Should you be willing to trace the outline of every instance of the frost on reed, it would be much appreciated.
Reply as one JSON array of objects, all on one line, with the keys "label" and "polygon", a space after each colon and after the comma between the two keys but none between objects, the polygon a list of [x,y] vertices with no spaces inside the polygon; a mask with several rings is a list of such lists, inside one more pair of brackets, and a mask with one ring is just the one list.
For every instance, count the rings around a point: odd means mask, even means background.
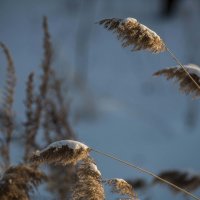
[{"label": "frost on reed", "polygon": [[[184,69],[178,66],[176,67],[168,68],[160,70],[154,73],[155,76],[160,76],[162,75],[166,77],[168,79],[166,80],[172,79],[176,79],[179,84],[179,90],[187,94],[192,94],[193,98],[200,97],[200,90],[187,74],[185,73]],[[194,64],[187,64],[189,65],[184,65],[185,68],[190,75],[195,81],[199,86],[200,84],[200,67]]]},{"label": "frost on reed", "polygon": [[[169,181],[176,185],[189,191],[193,191],[199,188],[200,186],[200,176],[199,174],[191,173],[193,172],[184,171],[172,170],[168,170],[170,171],[165,171],[160,173],[159,176],[164,179]],[[171,186],[170,188],[172,191],[177,193],[181,191],[178,190],[174,190]],[[160,184],[161,182],[155,179],[154,180],[153,182],[157,184]]]},{"label": "frost on reed", "polygon": [[78,163],[77,168],[76,175],[77,173],[77,179],[74,185],[72,195],[72,200],[81,200],[85,199],[90,200],[104,200],[105,198],[104,193],[104,189],[102,184],[102,180],[100,171],[98,170],[96,165],[92,159],[88,157],[88,158],[83,160]]},{"label": "frost on reed", "polygon": [[43,173],[29,166],[23,165],[18,165],[20,166],[13,167],[9,167],[5,172],[0,179],[0,199],[3,200],[29,200],[30,198],[30,193],[32,193],[37,186],[46,178]]},{"label": "frost on reed", "polygon": [[119,193],[117,194],[128,196],[128,199],[131,200],[136,200],[138,199],[136,194],[133,190],[132,186],[124,180],[122,179],[114,178],[116,179],[110,179],[105,181],[105,183],[111,186],[112,188],[112,192],[115,193]]},{"label": "frost on reed", "polygon": [[153,31],[144,25],[138,22],[136,19],[128,17],[129,18],[121,19],[114,18],[110,19],[104,19],[100,21],[99,20],[99,24],[104,26],[107,29],[117,34],[117,38],[122,41],[122,46],[125,47],[129,46],[133,46],[132,51],[137,50],[142,50],[144,49],[150,51],[154,53],[159,53],[165,51],[166,49],[165,45],[162,39]]},{"label": "frost on reed", "polygon": [[84,159],[84,158],[88,157],[89,151],[90,153],[90,148],[84,144],[76,141],[70,140],[62,140],[60,141],[54,142],[41,151],[36,151],[34,155],[31,157],[30,161],[34,163],[34,164],[47,163],[60,164],[64,165],[71,164],[75,164],[80,160]]}]

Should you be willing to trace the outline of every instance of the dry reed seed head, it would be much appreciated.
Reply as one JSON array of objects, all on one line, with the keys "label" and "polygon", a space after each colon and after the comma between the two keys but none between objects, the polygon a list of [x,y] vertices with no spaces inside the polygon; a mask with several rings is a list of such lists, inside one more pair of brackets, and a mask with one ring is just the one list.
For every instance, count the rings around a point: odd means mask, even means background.
[{"label": "dry reed seed head", "polygon": [[105,199],[104,188],[103,189],[101,174],[97,167],[95,163],[90,157],[87,158],[81,161],[77,164],[76,175],[77,173],[77,179],[72,189],[73,189],[72,196],[72,200],[81,200],[85,199],[90,200],[103,200]]},{"label": "dry reed seed head", "polygon": [[2,111],[5,115],[2,121],[2,127],[1,127],[5,135],[5,142],[6,140],[4,147],[4,154],[2,154],[5,166],[9,166],[10,162],[10,143],[12,139],[12,137],[14,126],[14,119],[13,121],[14,116],[12,107],[13,105],[14,99],[14,95],[16,83],[16,78],[15,69],[11,54],[9,50],[4,43],[0,42],[0,48],[2,48],[3,52],[4,53],[8,64],[7,63],[6,74],[6,85],[4,89],[4,95],[3,102]]},{"label": "dry reed seed head", "polygon": [[23,200],[27,200],[31,198],[29,198],[30,192],[33,192],[36,187],[44,180],[46,179],[46,176],[41,172],[36,169],[29,166],[24,165],[20,165],[15,167],[10,167],[5,171],[0,180],[0,199],[3,200],[15,200],[13,199],[19,200],[17,199]]},{"label": "dry reed seed head", "polygon": [[30,162],[37,164],[44,163],[62,164],[63,165],[71,164],[75,164],[80,160],[87,158],[91,149],[86,145],[82,143],[72,140],[61,140],[56,142],[55,142],[46,147],[44,150],[40,151],[36,151],[34,155],[30,158]]},{"label": "dry reed seed head", "polygon": [[49,190],[54,197],[55,195],[55,199],[68,199],[67,196],[68,198],[71,194],[71,187],[72,185],[75,181],[76,176],[75,173],[75,166],[73,165],[64,166],[60,165],[54,166],[56,165],[50,165],[48,169],[48,177],[47,186],[48,192]]},{"label": "dry reed seed head", "polygon": [[164,41],[153,31],[144,25],[138,22],[136,19],[128,17],[129,18],[121,19],[115,19],[117,18],[107,19],[102,20],[98,23],[101,25],[104,25],[105,28],[112,31],[117,34],[118,39],[122,41],[122,46],[124,47],[133,46],[132,51],[139,50],[146,50],[150,51],[154,53],[158,53],[162,52],[166,50],[166,47]]},{"label": "dry reed seed head", "polygon": [[[192,191],[196,190],[196,189],[200,188],[200,175],[197,173],[186,171],[170,170],[168,171],[164,171],[159,174],[160,177],[171,182],[176,185],[187,190]],[[154,178],[153,183],[158,184],[162,183]],[[172,191],[176,193],[181,192],[178,190],[176,190],[171,187],[168,187],[173,190]]]},{"label": "dry reed seed head", "polygon": [[133,190],[132,186],[124,180],[122,179],[114,178],[116,179],[110,179],[105,181],[105,183],[112,187],[112,191],[113,193],[117,193],[121,195],[125,195],[129,197],[129,199],[136,200],[138,199],[137,195]]},{"label": "dry reed seed head", "polygon": [[11,109],[13,102],[14,98],[13,100],[14,91],[16,84],[16,78],[15,69],[11,54],[9,50],[4,43],[0,42],[0,48],[2,48],[4,53],[5,54],[8,65],[7,66],[7,76],[5,92],[6,93],[4,103],[5,105],[4,110],[10,114],[11,114]]},{"label": "dry reed seed head", "polygon": [[[200,91],[198,87],[197,86],[185,72],[184,69],[178,66],[174,67],[173,67],[160,70],[154,73],[154,76],[161,76],[161,75],[165,76],[167,80],[174,79],[178,82],[180,91],[181,91],[186,94],[191,94],[193,98],[199,98],[200,96]],[[197,84],[200,85],[200,68],[198,65],[192,64],[187,64],[189,65],[184,65],[184,67]]]}]

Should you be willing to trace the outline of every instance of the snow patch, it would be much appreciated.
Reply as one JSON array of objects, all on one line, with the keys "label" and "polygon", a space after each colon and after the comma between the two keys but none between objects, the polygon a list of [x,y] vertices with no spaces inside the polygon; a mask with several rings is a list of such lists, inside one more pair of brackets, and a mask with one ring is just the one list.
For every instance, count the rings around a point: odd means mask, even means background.
[{"label": "snow patch", "polygon": [[84,144],[77,141],[71,140],[62,140],[54,142],[49,145],[43,150],[40,153],[52,148],[54,148],[58,149],[64,147],[62,146],[66,146],[71,149],[76,150],[80,149],[81,148],[85,150],[89,148],[88,146]]},{"label": "snow patch", "polygon": [[98,170],[97,166],[93,163],[91,163],[90,166],[91,170],[95,172],[99,175],[101,176],[101,172]]},{"label": "snow patch", "polygon": [[189,65],[184,65],[184,66],[186,69],[190,74],[194,74],[198,76],[200,79],[200,67],[198,65],[192,64],[187,64]]},{"label": "snow patch", "polygon": [[129,23],[127,22],[137,23],[137,20],[134,18],[129,17],[124,19],[120,22],[123,23]]}]

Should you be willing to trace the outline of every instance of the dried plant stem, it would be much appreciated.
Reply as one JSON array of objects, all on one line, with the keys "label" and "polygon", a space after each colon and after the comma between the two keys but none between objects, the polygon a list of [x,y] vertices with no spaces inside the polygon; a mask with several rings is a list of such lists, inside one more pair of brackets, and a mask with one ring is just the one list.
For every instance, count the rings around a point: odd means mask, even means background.
[{"label": "dried plant stem", "polygon": [[4,160],[5,166],[7,166],[8,167],[10,163],[10,146],[12,139],[14,129],[13,118],[13,108],[14,96],[16,84],[16,77],[15,68],[10,51],[4,43],[0,42],[0,47],[5,55],[7,61],[6,78],[5,96],[4,99],[3,106],[2,110],[4,114],[3,123],[3,130],[2,130],[5,135],[5,143],[2,148],[3,153],[1,153]]},{"label": "dried plant stem", "polygon": [[113,155],[106,153],[93,149],[90,149],[93,151],[97,153],[105,156],[122,163],[139,171],[143,173],[145,173],[152,176],[153,177],[162,182],[165,183],[170,186],[188,195],[197,200],[200,200],[200,198],[196,196],[188,191],[182,188],[181,188],[174,184],[162,178],[151,172],[140,167],[123,160],[120,159]]},{"label": "dried plant stem", "polygon": [[167,52],[171,55],[175,62],[182,68],[183,68],[183,69],[193,82],[197,87],[200,91],[200,86],[194,79],[186,69],[183,65],[182,63],[181,65],[181,63],[171,50],[167,47],[166,48]]}]

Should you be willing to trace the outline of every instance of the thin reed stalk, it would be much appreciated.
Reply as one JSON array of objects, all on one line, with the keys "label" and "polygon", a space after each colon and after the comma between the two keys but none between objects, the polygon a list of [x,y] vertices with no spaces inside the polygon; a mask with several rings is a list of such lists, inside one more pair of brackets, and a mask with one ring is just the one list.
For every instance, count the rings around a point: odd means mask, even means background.
[{"label": "thin reed stalk", "polygon": [[122,163],[143,173],[145,173],[153,177],[161,182],[162,182],[172,187],[177,190],[178,190],[187,195],[193,198],[193,199],[200,200],[200,198],[188,191],[182,188],[181,188],[174,184],[160,177],[153,173],[148,170],[147,170],[135,165],[128,162],[120,159],[113,155],[99,151],[95,149],[91,148],[91,150],[97,153],[105,156]]}]

